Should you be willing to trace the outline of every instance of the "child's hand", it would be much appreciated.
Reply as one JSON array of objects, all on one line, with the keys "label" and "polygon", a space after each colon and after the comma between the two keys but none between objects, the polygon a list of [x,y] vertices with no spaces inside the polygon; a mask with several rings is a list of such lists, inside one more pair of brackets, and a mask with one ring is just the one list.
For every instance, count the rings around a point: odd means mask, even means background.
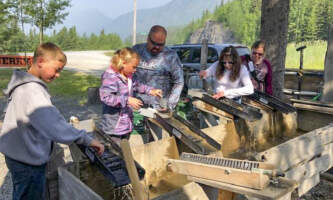
[{"label": "child's hand", "polygon": [[150,95],[153,96],[157,96],[161,98],[162,98],[163,94],[162,95],[162,90],[160,89],[153,89],[150,91]]},{"label": "child's hand", "polygon": [[133,97],[129,97],[128,100],[128,105],[129,105],[133,108],[137,110],[140,109],[143,104],[141,100],[138,99]]},{"label": "child's hand", "polygon": [[224,92],[222,91],[220,92],[216,93],[218,94],[213,95],[213,98],[218,99],[224,96]]},{"label": "child's hand", "polygon": [[94,139],[93,139],[90,144],[89,146],[94,148],[100,156],[101,155],[102,155],[104,151],[104,145],[102,144],[98,141]]}]

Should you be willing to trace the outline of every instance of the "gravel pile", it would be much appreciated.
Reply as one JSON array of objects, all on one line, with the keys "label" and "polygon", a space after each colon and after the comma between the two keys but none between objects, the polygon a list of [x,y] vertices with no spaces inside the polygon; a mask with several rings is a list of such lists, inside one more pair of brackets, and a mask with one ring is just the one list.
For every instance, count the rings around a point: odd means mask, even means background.
[{"label": "gravel pile", "polygon": [[300,198],[298,199],[301,200],[333,200],[333,182],[327,181],[323,179],[321,179],[320,183],[305,194]]}]

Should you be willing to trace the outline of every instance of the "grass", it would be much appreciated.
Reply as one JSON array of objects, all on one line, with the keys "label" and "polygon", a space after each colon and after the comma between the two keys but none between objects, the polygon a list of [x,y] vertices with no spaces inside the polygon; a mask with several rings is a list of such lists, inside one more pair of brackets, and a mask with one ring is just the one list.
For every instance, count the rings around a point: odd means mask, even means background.
[{"label": "grass", "polygon": [[[100,84],[100,78],[90,75],[85,74],[80,72],[75,72],[64,70],[61,73],[60,77],[52,82],[48,86],[51,96],[56,96],[69,97],[77,99],[82,104],[86,103],[87,99],[87,92],[86,92],[89,87],[98,87]],[[13,69],[0,69],[0,90],[6,88],[11,76]],[[0,92],[0,97],[4,95]]]},{"label": "grass", "polygon": [[286,64],[286,68],[299,68],[300,62],[300,53],[295,50],[299,47],[305,45],[308,47],[304,49],[303,62],[304,69],[319,70],[324,70],[324,61],[327,48],[327,42],[325,41],[315,41],[317,42],[302,44],[298,44],[292,43],[288,44],[287,49]]}]

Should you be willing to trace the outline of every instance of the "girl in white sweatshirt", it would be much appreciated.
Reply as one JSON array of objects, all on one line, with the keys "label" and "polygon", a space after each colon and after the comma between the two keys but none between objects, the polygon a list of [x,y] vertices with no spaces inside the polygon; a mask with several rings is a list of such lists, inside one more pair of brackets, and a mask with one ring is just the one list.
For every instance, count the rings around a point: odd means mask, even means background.
[{"label": "girl in white sweatshirt", "polygon": [[232,45],[223,49],[220,56],[219,60],[214,63],[207,69],[200,72],[200,78],[206,78],[212,76],[214,76],[216,80],[216,93],[212,96],[217,99],[224,97],[231,99],[236,99],[244,95],[248,95],[253,94],[254,90],[250,77],[249,73],[245,66],[241,64],[241,59],[238,54],[236,50]]}]

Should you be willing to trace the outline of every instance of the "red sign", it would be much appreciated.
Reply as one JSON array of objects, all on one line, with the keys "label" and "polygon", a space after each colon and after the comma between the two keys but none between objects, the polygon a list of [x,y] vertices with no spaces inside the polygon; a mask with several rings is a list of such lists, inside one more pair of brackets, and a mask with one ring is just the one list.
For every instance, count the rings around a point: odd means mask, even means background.
[{"label": "red sign", "polygon": [[32,63],[32,56],[22,56],[4,55],[0,55],[0,67],[26,67],[28,62],[28,65],[31,65]]}]

